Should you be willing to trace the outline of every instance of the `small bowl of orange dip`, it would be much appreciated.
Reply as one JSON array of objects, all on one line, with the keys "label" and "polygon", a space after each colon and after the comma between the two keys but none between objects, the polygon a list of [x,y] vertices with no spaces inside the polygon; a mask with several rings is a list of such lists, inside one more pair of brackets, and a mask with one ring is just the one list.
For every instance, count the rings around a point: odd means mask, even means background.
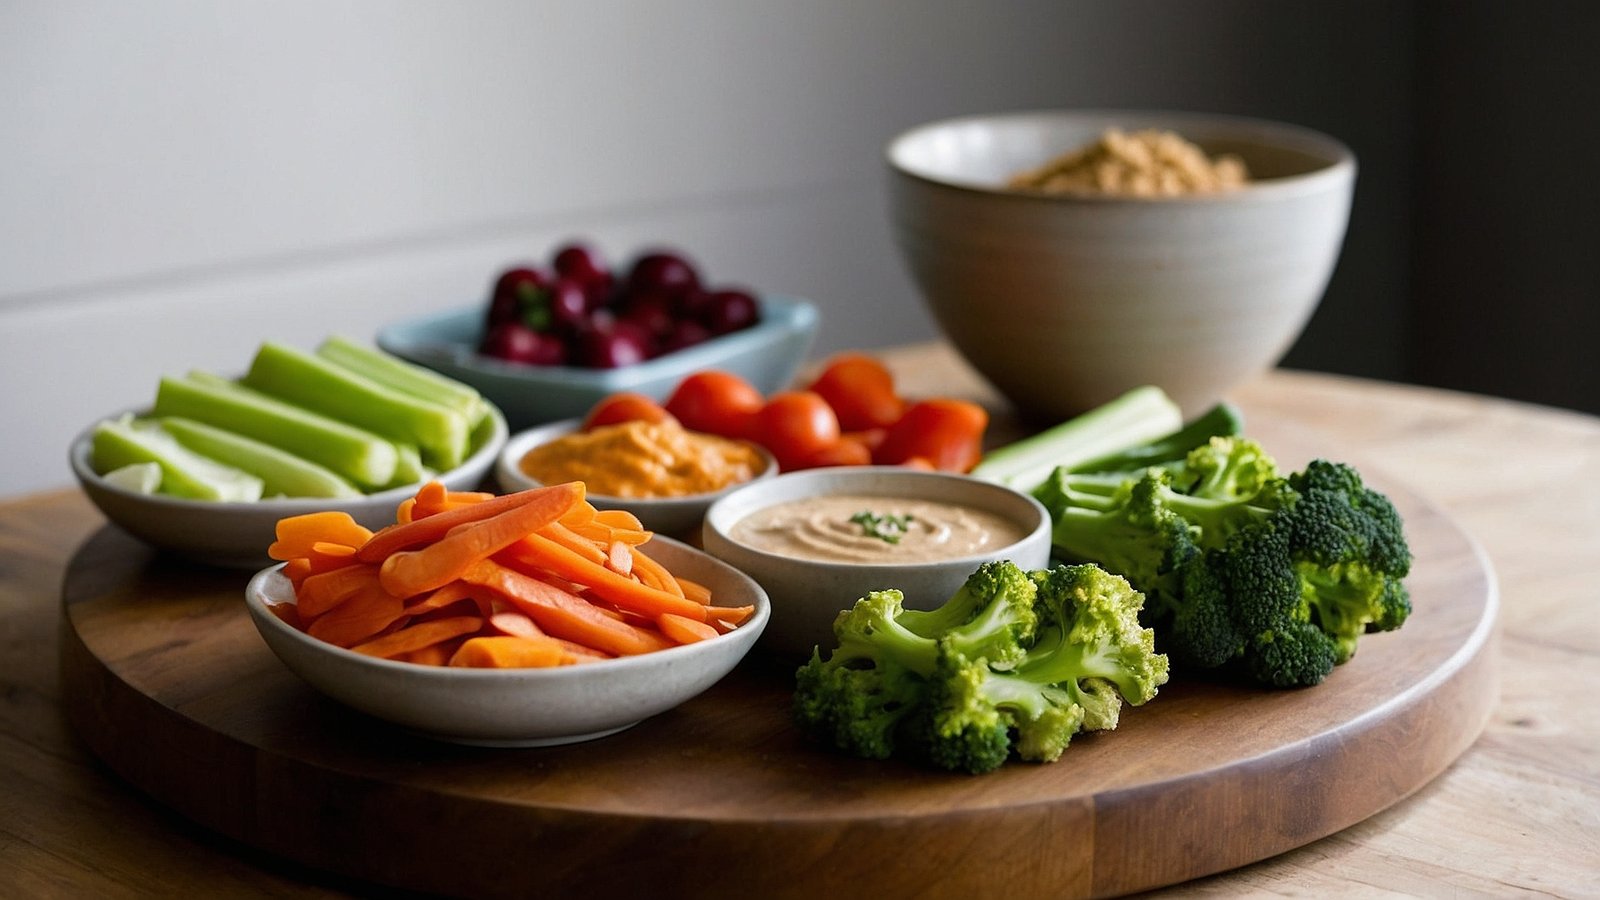
[{"label": "small bowl of orange dip", "polygon": [[635,515],[646,529],[671,536],[695,535],[710,504],[735,488],[777,474],[777,464],[769,452],[755,444],[687,430],[675,421],[655,422],[633,421],[585,429],[581,420],[571,419],[538,426],[511,436],[500,453],[495,475],[502,490],[515,491],[550,483],[581,481],[586,485],[588,499],[597,509],[623,509]]}]

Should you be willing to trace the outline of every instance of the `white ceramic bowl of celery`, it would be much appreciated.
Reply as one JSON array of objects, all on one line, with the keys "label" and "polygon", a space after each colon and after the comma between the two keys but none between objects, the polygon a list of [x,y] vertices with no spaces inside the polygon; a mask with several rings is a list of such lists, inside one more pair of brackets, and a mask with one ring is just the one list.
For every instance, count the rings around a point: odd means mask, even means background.
[{"label": "white ceramic bowl of celery", "polygon": [[[143,492],[106,480],[92,466],[92,440],[98,420],[73,439],[69,453],[70,467],[88,497],[112,523],[151,545],[189,560],[217,566],[258,569],[272,562],[265,551],[274,539],[276,522],[284,517],[325,510],[343,510],[368,528],[375,529],[394,522],[399,503],[416,492],[417,483],[353,497],[333,498],[279,498],[240,502],[196,500]],[[483,484],[508,436],[507,423],[499,410],[492,406],[471,437],[468,456],[461,465],[433,476],[453,490],[477,490]],[[129,410],[137,416],[149,410]]]}]

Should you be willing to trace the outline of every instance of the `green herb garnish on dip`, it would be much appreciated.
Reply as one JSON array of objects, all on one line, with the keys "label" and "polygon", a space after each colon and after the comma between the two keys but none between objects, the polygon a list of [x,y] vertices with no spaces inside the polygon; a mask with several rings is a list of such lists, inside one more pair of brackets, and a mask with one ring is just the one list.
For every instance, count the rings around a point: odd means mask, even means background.
[{"label": "green herb garnish on dip", "polygon": [[861,525],[865,535],[876,538],[890,544],[899,544],[913,518],[908,515],[877,514],[869,510],[863,510],[850,517],[851,522]]}]

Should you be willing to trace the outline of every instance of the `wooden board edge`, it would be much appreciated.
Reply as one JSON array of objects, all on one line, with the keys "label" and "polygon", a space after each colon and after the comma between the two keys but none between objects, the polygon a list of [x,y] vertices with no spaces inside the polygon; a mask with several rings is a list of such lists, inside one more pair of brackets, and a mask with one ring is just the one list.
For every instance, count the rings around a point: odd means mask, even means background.
[{"label": "wooden board edge", "polygon": [[[1214,799],[1219,790],[1215,773],[1199,773],[1176,782],[1157,783],[1101,795],[1096,802],[1095,845],[1091,896],[1108,897],[1155,889],[1235,869],[1296,849],[1349,827],[1404,801],[1450,767],[1482,734],[1499,700],[1500,593],[1489,562],[1478,543],[1462,532],[1482,566],[1489,586],[1484,611],[1467,641],[1430,676],[1377,709],[1305,741],[1236,765],[1223,778],[1221,792],[1230,801],[1218,807]],[[1229,842],[1228,834],[1247,818],[1255,819],[1253,841]],[[1377,753],[1391,760],[1390,768],[1381,772],[1359,764]],[[1154,841],[1169,844],[1160,853],[1150,849]],[[1181,842],[1183,853],[1171,853],[1172,841]],[[1196,801],[1204,793],[1212,796],[1204,805]]]}]

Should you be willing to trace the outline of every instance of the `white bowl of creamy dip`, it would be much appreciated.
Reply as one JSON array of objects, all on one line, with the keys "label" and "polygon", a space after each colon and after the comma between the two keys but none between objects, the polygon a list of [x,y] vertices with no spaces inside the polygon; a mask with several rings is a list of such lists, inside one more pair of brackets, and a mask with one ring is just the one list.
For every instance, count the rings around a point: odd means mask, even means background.
[{"label": "white bowl of creamy dip", "polygon": [[871,590],[902,590],[906,608],[930,609],[944,604],[981,563],[1008,558],[1026,570],[1046,567],[1050,550],[1050,519],[1045,509],[1031,497],[1006,487],[960,475],[902,468],[869,466],[828,468],[789,473],[738,488],[713,503],[706,514],[701,538],[706,551],[750,575],[771,597],[772,616],[760,642],[765,651],[800,662],[816,647],[833,645],[832,624],[837,615]]}]

